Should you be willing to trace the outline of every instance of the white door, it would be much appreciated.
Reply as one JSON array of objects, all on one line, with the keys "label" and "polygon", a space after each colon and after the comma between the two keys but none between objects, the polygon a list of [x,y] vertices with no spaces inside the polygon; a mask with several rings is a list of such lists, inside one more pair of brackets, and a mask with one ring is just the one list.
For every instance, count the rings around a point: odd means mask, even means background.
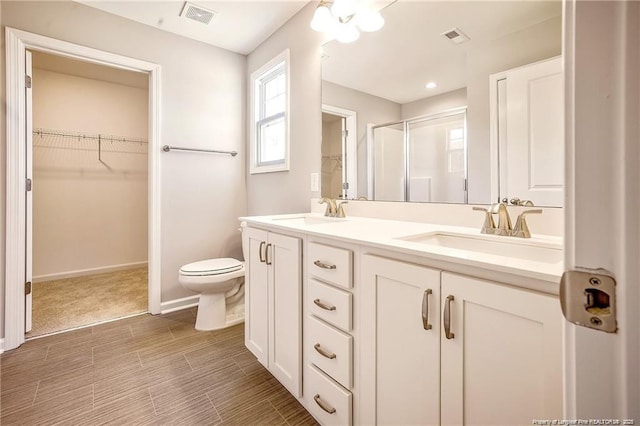
[{"label": "white door", "polygon": [[266,253],[266,260],[269,270],[269,293],[268,304],[272,309],[269,322],[269,371],[296,397],[301,397],[301,357],[302,317],[301,284],[301,239],[270,233]]},{"label": "white door", "polygon": [[557,298],[447,273],[442,273],[443,325],[449,323],[450,335],[443,331],[441,341],[442,425],[529,425],[535,419],[563,419],[562,374],[562,316]]},{"label": "white door", "polygon": [[248,251],[248,257],[245,261],[245,308],[247,313],[245,321],[245,345],[257,358],[259,362],[268,367],[269,312],[268,295],[268,268],[265,257],[268,232],[250,227],[245,227],[243,232],[247,233],[249,246]]},{"label": "white door", "polygon": [[506,89],[506,139],[499,140],[500,149],[506,154],[506,162],[500,164],[503,178],[500,183],[500,197],[530,200],[537,206],[562,206],[564,195],[564,107],[563,78],[561,57],[518,68],[506,72],[506,88],[503,86],[497,90]]},{"label": "white door", "polygon": [[[27,190],[25,194],[26,199],[25,201],[26,207],[25,214],[26,218],[25,247],[25,275],[26,289],[28,292],[25,297],[25,332],[29,332],[32,328],[32,297],[33,291],[28,291],[33,288],[32,282],[33,276],[32,272],[33,232],[33,193],[27,182]],[[25,53],[25,67],[27,84],[25,84],[25,102],[26,114],[25,145],[26,153],[25,157],[26,165],[26,175],[29,182],[33,182],[33,150],[32,131],[33,127],[32,112],[32,59],[31,52],[27,50]]]},{"label": "white door", "polygon": [[362,424],[393,425],[438,425],[440,416],[440,331],[439,322],[440,272],[420,266],[364,254],[361,269],[363,273],[361,291],[361,345],[364,356],[361,357],[361,378]]}]

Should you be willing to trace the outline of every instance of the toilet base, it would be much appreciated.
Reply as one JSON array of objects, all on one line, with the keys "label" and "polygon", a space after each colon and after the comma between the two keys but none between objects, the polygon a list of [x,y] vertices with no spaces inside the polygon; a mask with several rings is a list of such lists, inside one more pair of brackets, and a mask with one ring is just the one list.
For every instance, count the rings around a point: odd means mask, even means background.
[{"label": "toilet base", "polygon": [[[199,299],[198,309],[195,326],[195,329],[201,331],[211,331],[226,328],[244,322],[244,309],[231,309],[227,313],[226,298],[224,293],[207,294],[201,293]],[[241,302],[241,308],[244,308],[244,303]]]}]

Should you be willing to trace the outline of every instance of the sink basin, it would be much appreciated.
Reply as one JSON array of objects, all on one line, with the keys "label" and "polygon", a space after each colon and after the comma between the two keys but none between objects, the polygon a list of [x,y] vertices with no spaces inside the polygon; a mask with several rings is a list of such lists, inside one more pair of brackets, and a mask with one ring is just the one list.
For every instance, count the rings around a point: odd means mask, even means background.
[{"label": "sink basin", "polygon": [[535,244],[528,240],[520,239],[515,237],[483,236],[437,232],[396,238],[398,239],[433,246],[486,254],[495,255],[523,260],[527,260],[546,263],[557,263],[563,261],[564,256],[562,247],[556,244],[546,243]]},{"label": "sink basin", "polygon": [[283,223],[295,225],[305,225],[303,226],[320,224],[335,223],[345,222],[348,220],[341,218],[334,218],[321,216],[301,215],[301,216],[273,218],[272,221]]}]

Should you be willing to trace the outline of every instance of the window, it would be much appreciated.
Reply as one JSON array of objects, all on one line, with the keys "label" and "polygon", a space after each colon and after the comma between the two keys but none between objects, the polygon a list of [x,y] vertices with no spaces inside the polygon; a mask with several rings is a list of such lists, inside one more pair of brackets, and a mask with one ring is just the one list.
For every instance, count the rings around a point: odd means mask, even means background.
[{"label": "window", "polygon": [[448,173],[460,173],[465,171],[465,143],[464,126],[448,129],[447,136]]},{"label": "window", "polygon": [[250,85],[252,92],[251,123],[250,137],[251,165],[250,174],[283,171],[289,170],[289,82],[289,51],[286,50],[263,66],[252,74]]}]

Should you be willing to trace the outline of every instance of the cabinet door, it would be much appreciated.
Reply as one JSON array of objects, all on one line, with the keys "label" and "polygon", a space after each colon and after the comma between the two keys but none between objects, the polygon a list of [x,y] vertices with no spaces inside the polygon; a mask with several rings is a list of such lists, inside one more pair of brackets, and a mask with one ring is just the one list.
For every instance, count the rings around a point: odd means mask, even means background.
[{"label": "cabinet door", "polygon": [[506,72],[506,111],[507,119],[506,152],[507,162],[500,165],[506,169],[506,180],[500,184],[506,187],[500,189],[501,195],[508,198],[517,197],[524,200],[532,200],[535,205],[550,206],[563,206],[564,166],[564,104],[562,66],[560,57]]},{"label": "cabinet door", "polygon": [[296,397],[301,396],[301,333],[302,329],[301,290],[301,246],[300,239],[276,234],[270,232],[268,257],[270,281],[268,306],[272,307],[271,318],[269,322],[270,345],[269,350],[269,371]]},{"label": "cabinet door", "polygon": [[[396,425],[438,425],[440,415],[440,329],[439,324],[440,272],[423,267],[364,254],[362,258],[361,313],[361,341],[362,353],[359,358],[360,362],[362,412],[361,424]],[[428,326],[423,320],[423,314],[427,318]]]},{"label": "cabinet door", "polygon": [[269,232],[247,227],[242,231],[248,234],[248,257],[245,261],[245,345],[257,358],[259,362],[268,367],[268,358],[269,336],[268,331],[269,315],[268,292],[268,268],[264,258]]},{"label": "cabinet door", "polygon": [[447,296],[453,296],[450,307],[451,340],[442,332],[441,356],[442,404],[442,425],[530,425],[533,419],[563,419],[561,315],[558,298],[446,273],[442,273],[442,288],[443,314],[446,313]]}]

